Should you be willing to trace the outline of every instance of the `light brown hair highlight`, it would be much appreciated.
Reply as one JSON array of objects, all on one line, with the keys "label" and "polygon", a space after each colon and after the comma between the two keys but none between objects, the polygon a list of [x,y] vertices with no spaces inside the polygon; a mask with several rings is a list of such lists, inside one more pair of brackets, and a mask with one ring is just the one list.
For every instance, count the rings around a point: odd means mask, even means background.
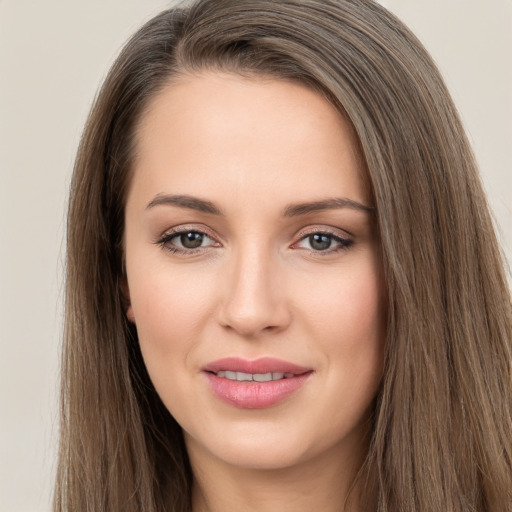
[{"label": "light brown hair highlight", "polygon": [[431,512],[442,510],[496,512],[512,510],[512,306],[502,260],[473,155],[454,105],[432,60],[415,37],[395,17],[371,0],[199,0],[186,7],[167,10],[146,24],[129,41],[107,77],[87,121],[75,164],[68,215],[66,312],[62,366],[62,406],[61,439],[54,511],[190,512],[192,477],[181,431],[156,394],[142,361],[135,330],[125,317],[122,288],[124,278],[122,246],[125,195],[129,184],[137,123],[152,97],[181,74],[209,69],[298,81],[328,98],[352,123],[364,156],[375,207],[385,272],[388,310],[385,374],[375,405],[369,453],[358,477],[364,482],[364,510]]}]

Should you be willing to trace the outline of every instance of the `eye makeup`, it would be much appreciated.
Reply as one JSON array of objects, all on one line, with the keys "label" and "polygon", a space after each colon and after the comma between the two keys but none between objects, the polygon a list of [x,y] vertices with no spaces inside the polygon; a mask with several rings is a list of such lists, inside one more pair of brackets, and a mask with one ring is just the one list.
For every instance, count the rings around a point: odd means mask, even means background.
[{"label": "eye makeup", "polygon": [[[188,255],[194,255],[215,248],[222,247],[221,243],[211,234],[202,229],[184,226],[175,228],[165,233],[154,242],[165,250],[173,254]],[[354,240],[345,237],[326,228],[316,227],[300,233],[300,238],[289,247],[294,250],[304,250],[316,255],[331,255],[348,249],[354,244]]]}]

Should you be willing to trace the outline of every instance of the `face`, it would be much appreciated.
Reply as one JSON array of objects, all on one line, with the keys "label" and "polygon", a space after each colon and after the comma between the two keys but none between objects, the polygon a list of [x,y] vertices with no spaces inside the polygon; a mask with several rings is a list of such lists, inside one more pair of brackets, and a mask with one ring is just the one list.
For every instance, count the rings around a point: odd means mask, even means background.
[{"label": "face", "polygon": [[207,73],[181,78],[154,98],[139,123],[135,164],[126,205],[125,251],[129,302],[128,317],[135,323],[145,364],[162,401],[182,427],[192,460],[207,458],[243,468],[280,468],[323,459],[356,456],[362,445],[365,420],[381,379],[384,332],[383,317],[383,288],[378,240],[372,228],[372,211],[364,178],[364,168],[353,132],[342,116],[322,97],[299,84]]}]

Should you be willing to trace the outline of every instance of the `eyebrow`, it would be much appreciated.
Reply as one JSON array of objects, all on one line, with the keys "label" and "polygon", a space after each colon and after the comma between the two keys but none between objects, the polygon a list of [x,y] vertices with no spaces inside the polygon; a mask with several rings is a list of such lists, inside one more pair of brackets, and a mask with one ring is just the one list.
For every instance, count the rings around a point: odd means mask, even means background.
[{"label": "eyebrow", "polygon": [[[376,209],[348,198],[330,198],[328,199],[303,203],[291,204],[284,208],[283,216],[288,217],[294,217],[325,210],[348,208],[369,213],[373,213]],[[223,211],[210,201],[198,198],[188,195],[169,195],[159,194],[147,205],[146,209],[151,209],[157,206],[166,205],[190,209],[214,215],[223,215]]]},{"label": "eyebrow", "polygon": [[212,202],[187,195],[163,195],[159,194],[147,205],[146,209],[151,209],[157,206],[163,205],[176,206],[215,215],[222,215],[222,211],[216,206]]},{"label": "eyebrow", "polygon": [[284,211],[284,217],[293,217],[307,214],[325,210],[348,208],[369,213],[373,213],[376,209],[374,207],[368,206],[348,198],[330,198],[328,199],[304,203],[291,204],[287,206]]}]

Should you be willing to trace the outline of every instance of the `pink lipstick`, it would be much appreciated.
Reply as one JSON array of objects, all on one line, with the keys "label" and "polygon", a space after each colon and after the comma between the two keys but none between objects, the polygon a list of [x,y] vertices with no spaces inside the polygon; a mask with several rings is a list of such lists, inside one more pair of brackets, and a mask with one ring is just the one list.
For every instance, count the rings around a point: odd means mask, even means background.
[{"label": "pink lipstick", "polygon": [[300,389],[312,374],[314,370],[285,361],[268,357],[258,359],[252,361],[233,357],[218,360],[207,364],[202,370],[207,378],[210,388],[215,395],[224,402],[239,408],[257,409],[266,408],[279,403],[296,391]]}]

